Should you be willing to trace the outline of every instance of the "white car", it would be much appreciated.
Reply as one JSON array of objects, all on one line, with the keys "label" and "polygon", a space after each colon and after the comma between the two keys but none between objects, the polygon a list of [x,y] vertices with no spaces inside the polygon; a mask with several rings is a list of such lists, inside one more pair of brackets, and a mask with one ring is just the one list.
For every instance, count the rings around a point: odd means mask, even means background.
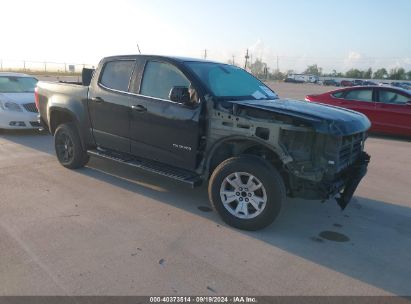
[{"label": "white car", "polygon": [[40,127],[37,116],[38,112],[35,103],[34,91],[37,81],[37,79],[29,75],[18,73],[10,73],[0,72],[0,129],[37,129]]}]

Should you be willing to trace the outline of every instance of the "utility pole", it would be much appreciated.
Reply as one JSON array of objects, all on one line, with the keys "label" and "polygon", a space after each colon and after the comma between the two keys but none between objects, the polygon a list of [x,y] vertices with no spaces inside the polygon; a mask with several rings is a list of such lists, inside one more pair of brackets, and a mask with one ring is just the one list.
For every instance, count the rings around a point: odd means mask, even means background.
[{"label": "utility pole", "polygon": [[249,52],[247,48],[245,58],[245,62],[244,69],[247,69],[247,67],[249,56]]},{"label": "utility pole", "polygon": [[24,59],[23,64],[23,71],[26,71],[26,62]]},{"label": "utility pole", "polygon": [[1,58],[0,61],[0,70],[3,71],[3,62]]},{"label": "utility pole", "polygon": [[235,57],[236,56],[232,55],[232,65],[235,65]]},{"label": "utility pole", "polygon": [[44,67],[46,73],[47,71],[47,64],[48,63],[44,62]]},{"label": "utility pole", "polygon": [[278,54],[276,58],[277,60],[277,71],[279,71],[279,59]]},{"label": "utility pole", "polygon": [[204,59],[207,59],[207,49],[204,49]]}]

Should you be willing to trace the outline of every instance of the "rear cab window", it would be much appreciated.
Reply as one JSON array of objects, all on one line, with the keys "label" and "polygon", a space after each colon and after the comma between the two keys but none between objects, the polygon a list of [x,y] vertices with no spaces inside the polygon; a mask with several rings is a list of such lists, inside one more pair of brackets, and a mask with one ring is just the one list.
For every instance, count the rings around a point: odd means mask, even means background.
[{"label": "rear cab window", "polygon": [[126,92],[128,91],[130,79],[133,71],[134,64],[134,60],[119,60],[113,61],[108,62],[104,65],[102,74],[99,83],[103,86],[110,89]]}]

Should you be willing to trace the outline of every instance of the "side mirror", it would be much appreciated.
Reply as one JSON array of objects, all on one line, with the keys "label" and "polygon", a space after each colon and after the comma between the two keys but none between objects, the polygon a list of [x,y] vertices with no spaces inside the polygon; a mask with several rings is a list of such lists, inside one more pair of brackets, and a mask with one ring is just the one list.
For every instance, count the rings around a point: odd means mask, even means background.
[{"label": "side mirror", "polygon": [[169,95],[169,99],[174,102],[185,104],[190,102],[190,96],[188,87],[178,86],[174,86],[170,91]]}]

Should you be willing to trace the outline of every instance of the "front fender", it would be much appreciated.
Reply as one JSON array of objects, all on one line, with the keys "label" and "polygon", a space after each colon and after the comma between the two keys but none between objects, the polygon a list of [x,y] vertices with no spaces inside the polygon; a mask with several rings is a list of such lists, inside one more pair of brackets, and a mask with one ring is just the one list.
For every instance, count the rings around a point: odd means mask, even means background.
[{"label": "front fender", "polygon": [[208,172],[210,168],[213,157],[218,150],[225,144],[233,142],[242,142],[249,143],[249,145],[244,145],[247,147],[258,145],[262,146],[266,148],[271,151],[278,156],[278,158],[284,162],[289,156],[283,149],[275,147],[269,144],[265,141],[256,137],[250,137],[238,135],[234,135],[232,136],[228,136],[220,139],[213,143],[206,151],[205,156],[206,154],[204,165],[204,172]]}]

